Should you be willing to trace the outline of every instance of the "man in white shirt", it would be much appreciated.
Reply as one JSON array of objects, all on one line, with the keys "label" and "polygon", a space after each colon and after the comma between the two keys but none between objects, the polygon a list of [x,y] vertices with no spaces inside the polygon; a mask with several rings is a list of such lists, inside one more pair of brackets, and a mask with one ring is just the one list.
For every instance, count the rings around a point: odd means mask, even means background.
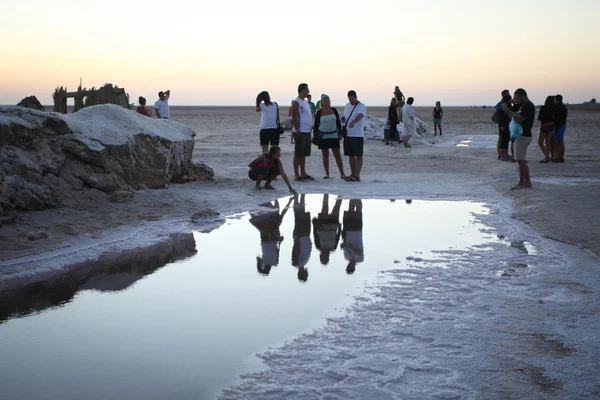
[{"label": "man in white shirt", "polygon": [[362,200],[350,200],[348,211],[344,212],[343,221],[343,230],[342,234],[343,240],[342,247],[344,250],[344,255],[348,263],[346,270],[348,274],[354,273],[357,263],[360,263],[364,261],[363,231]]},{"label": "man in white shirt", "polygon": [[292,265],[298,269],[298,280],[306,282],[308,278],[308,271],[306,268],[307,263],[309,262],[312,250],[312,242],[310,238],[311,228],[311,217],[310,212],[305,212],[305,195],[294,196],[294,225],[293,236],[292,259]]},{"label": "man in white shirt", "polygon": [[306,157],[311,156],[311,132],[313,125],[313,113],[309,103],[305,100],[309,94],[309,88],[307,83],[301,83],[298,87],[298,96],[294,101],[292,105],[292,111],[293,131],[295,131],[294,156],[293,162],[294,166],[295,180],[302,181],[315,179],[306,173]]},{"label": "man in white shirt", "polygon": [[158,93],[159,99],[155,102],[154,107],[156,111],[157,118],[167,119],[171,118],[170,117],[170,113],[168,101],[170,97],[170,89],[165,92],[161,91]]},{"label": "man in white shirt", "polygon": [[403,141],[405,147],[412,147],[408,142],[411,137],[416,134],[415,115],[415,111],[412,105],[414,102],[414,98],[409,97],[406,102],[406,103],[402,109],[404,130],[403,135],[404,140]]},{"label": "man in white shirt", "polygon": [[366,114],[366,106],[357,99],[357,93],[353,90],[349,90],[348,95],[349,102],[345,107],[345,111],[343,119],[344,126],[346,130],[346,136],[344,139],[344,155],[348,156],[351,170],[351,175],[344,179],[348,181],[360,181],[360,175],[363,164],[364,132],[364,117]]}]

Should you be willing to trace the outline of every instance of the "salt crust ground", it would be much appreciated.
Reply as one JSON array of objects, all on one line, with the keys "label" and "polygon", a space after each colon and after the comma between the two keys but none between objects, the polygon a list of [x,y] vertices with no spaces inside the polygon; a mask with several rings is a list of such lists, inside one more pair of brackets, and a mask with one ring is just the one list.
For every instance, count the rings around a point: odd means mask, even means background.
[{"label": "salt crust ground", "polygon": [[[441,254],[439,260],[402,261],[398,270],[390,272],[390,282],[367,289],[364,298],[358,298],[350,316],[329,322],[326,326],[261,356],[271,369],[246,377],[239,385],[225,390],[222,398],[283,398],[425,398],[543,398],[600,397],[600,386],[592,373],[600,369],[597,332],[600,327],[598,259],[576,248],[543,239],[549,237],[600,253],[599,232],[600,158],[593,144],[600,124],[600,114],[572,110],[567,139],[567,164],[538,164],[542,153],[532,145],[529,155],[535,189],[512,192],[508,190],[516,181],[515,165],[496,161],[493,149],[482,147],[459,148],[447,144],[458,135],[490,135],[489,111],[473,109],[446,110],[446,137],[429,139],[430,145],[419,144],[411,149],[393,148],[374,141],[367,144],[363,182],[354,185],[338,179],[293,184],[301,193],[337,193],[346,198],[357,197],[470,200],[487,202],[496,213],[482,219],[500,233],[526,238],[540,250],[525,272],[507,277],[497,276],[502,260],[495,259],[492,252],[482,249],[462,254]],[[139,191],[131,204],[116,204],[94,198],[73,208],[21,214],[17,226],[1,227],[0,274],[4,287],[39,279],[82,256],[94,256],[102,251],[160,240],[157,233],[199,228],[188,219],[194,212],[209,207],[230,216],[287,193],[279,180],[277,193],[254,191],[245,177],[247,164],[257,153],[254,113],[244,111],[232,118],[230,110],[183,110],[173,114],[197,132],[197,158],[215,169],[216,181],[177,185],[164,190]],[[27,242],[27,232],[42,229],[50,234],[47,240]],[[290,146],[287,133],[282,141],[286,170],[291,174]],[[309,174],[321,177],[320,155],[309,158]]]}]

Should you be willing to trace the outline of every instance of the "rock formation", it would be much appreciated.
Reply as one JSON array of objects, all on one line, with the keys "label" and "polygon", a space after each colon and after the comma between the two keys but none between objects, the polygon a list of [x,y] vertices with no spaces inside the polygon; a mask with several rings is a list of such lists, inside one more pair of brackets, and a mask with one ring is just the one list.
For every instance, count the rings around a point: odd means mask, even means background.
[{"label": "rock formation", "polygon": [[209,179],[213,177],[213,171],[205,165],[191,163],[195,133],[185,126],[174,121],[152,119],[115,105],[100,105],[86,108],[75,114],[65,115],[37,111],[21,107],[0,107],[0,223],[9,221],[13,210],[41,210],[58,206],[67,199],[87,190],[95,189],[113,196],[115,201],[126,201],[131,197],[123,193],[131,190],[162,188],[172,182],[182,183],[199,179]]},{"label": "rock formation", "polygon": [[29,108],[41,111],[45,111],[45,109],[44,108],[36,97],[37,96],[29,96],[24,98],[16,105],[19,106]]}]

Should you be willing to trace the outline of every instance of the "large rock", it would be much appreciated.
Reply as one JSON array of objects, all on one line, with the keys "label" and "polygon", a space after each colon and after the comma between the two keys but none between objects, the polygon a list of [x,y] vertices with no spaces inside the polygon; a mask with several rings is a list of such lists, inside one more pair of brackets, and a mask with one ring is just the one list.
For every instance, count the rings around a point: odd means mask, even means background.
[{"label": "large rock", "polygon": [[180,183],[213,177],[213,171],[205,165],[191,163],[195,133],[184,125],[168,120],[152,119],[115,105],[100,105],[86,108],[75,114],[66,115],[42,112],[22,107],[0,107],[0,202],[1,212],[10,212],[14,209],[23,210],[37,210],[56,206],[77,192],[94,189],[110,194],[135,189],[162,188],[172,182]]},{"label": "large rock", "polygon": [[36,97],[37,96],[29,96],[24,98],[16,105],[18,106],[35,109],[41,111],[45,111],[44,107],[42,105]]}]

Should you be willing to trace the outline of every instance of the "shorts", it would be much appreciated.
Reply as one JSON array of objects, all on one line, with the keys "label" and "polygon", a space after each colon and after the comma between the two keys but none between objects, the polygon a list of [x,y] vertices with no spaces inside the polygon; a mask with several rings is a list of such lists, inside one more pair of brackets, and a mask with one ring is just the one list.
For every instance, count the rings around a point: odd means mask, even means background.
[{"label": "shorts", "polygon": [[562,127],[556,128],[554,133],[555,137],[557,143],[563,143],[564,141],[564,137],[566,129],[566,125],[563,125]]},{"label": "shorts", "polygon": [[364,148],[364,137],[345,137],[344,140],[344,155],[349,156],[362,157]]},{"label": "shorts", "polygon": [[505,125],[505,130],[501,132],[501,128],[499,126],[499,138],[500,142],[499,147],[502,149],[508,149],[510,141],[510,136],[509,127]]},{"label": "shorts", "polygon": [[412,124],[403,123],[404,130],[403,135],[404,136],[408,135],[415,136],[416,132],[416,126]]},{"label": "shorts", "polygon": [[521,160],[525,160],[526,158],[527,149],[532,140],[532,136],[520,136],[516,137],[514,142],[515,146],[515,158],[517,161]]},{"label": "shorts", "polygon": [[440,118],[434,118],[433,120],[434,124],[436,124],[441,125],[442,123],[442,119]]},{"label": "shorts", "polygon": [[321,149],[339,149],[340,147],[340,140],[338,139],[321,139],[319,142],[318,148]]},{"label": "shorts", "polygon": [[310,132],[306,133],[302,132],[296,132],[294,135],[295,142],[294,145],[294,155],[297,157],[307,157],[311,155],[311,147],[312,145]]},{"label": "shorts", "polygon": [[261,129],[260,132],[260,145],[279,145],[280,137],[280,135],[278,134],[276,129]]},{"label": "shorts", "polygon": [[543,133],[552,133],[554,130],[554,126],[552,125],[548,125],[550,126],[543,126],[540,128],[540,132]]},{"label": "shorts", "polygon": [[302,207],[294,208],[294,222],[293,237],[296,238],[307,236],[310,236],[312,225],[311,223],[310,212],[306,212]]},{"label": "shorts", "polygon": [[263,180],[264,179],[267,179],[272,176],[276,176],[280,174],[279,168],[275,166],[273,167],[260,166],[249,170],[248,175],[249,178],[253,181],[257,181],[258,176],[264,176]]},{"label": "shorts", "polygon": [[343,227],[344,231],[363,231],[363,217],[361,211],[345,211],[343,215]]}]

